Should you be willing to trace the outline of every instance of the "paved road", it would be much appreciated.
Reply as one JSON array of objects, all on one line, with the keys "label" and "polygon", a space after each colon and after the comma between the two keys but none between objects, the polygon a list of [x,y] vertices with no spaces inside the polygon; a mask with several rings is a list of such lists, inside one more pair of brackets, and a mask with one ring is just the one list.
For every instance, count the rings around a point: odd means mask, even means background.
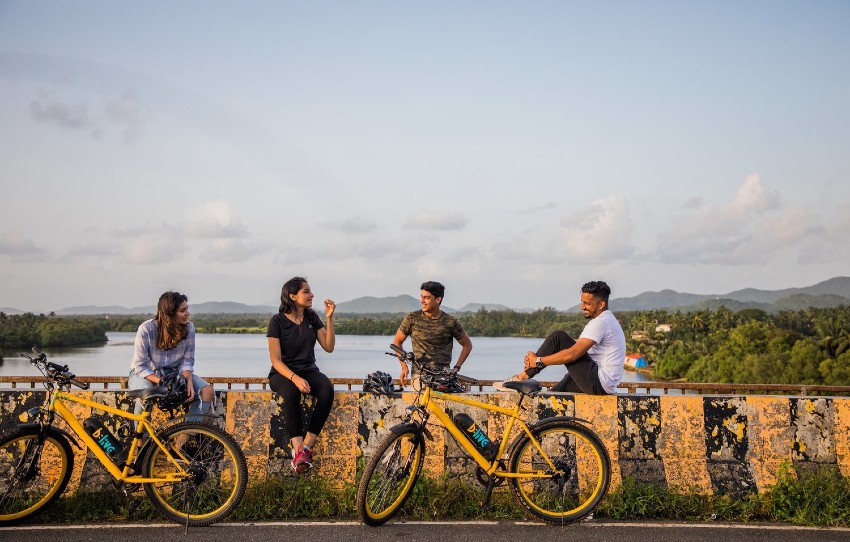
[{"label": "paved road", "polygon": [[190,529],[187,536],[182,527],[172,524],[143,525],[29,526],[0,529],[0,539],[4,542],[43,542],[50,539],[65,542],[99,542],[130,539],[134,542],[172,542],[234,540],[241,542],[279,542],[283,540],[313,540],[325,542],[359,541],[368,542],[385,542],[397,539],[406,542],[473,542],[479,540],[490,542],[515,542],[522,540],[537,542],[633,542],[749,542],[850,542],[850,529],[820,529],[775,525],[631,522],[589,522],[564,527],[512,522],[463,522],[391,523],[379,528],[370,528],[355,522],[320,523],[312,522],[273,522],[250,524],[223,523],[206,528]]}]

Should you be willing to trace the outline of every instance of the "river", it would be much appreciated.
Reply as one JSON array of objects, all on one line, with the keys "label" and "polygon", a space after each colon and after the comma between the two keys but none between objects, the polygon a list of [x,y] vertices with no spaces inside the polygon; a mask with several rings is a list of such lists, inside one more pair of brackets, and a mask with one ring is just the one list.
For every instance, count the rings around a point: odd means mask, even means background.
[{"label": "river", "polygon": [[[202,376],[229,377],[266,377],[270,367],[266,336],[254,334],[196,334],[196,372]],[[381,370],[397,376],[400,365],[395,358],[385,355],[392,340],[392,336],[337,335],[335,351],[330,355],[317,346],[316,351],[318,366],[331,378],[362,378],[371,372]],[[66,364],[79,376],[127,376],[132,357],[135,332],[108,332],[108,343],[102,346],[78,348],[44,348],[49,360],[57,363]],[[517,372],[521,367],[524,354],[538,347],[543,339],[473,337],[473,351],[463,367],[462,374],[479,379],[503,379]],[[26,360],[7,351],[7,357],[0,362],[0,376],[26,376],[40,374]],[[559,380],[563,375],[563,369],[552,367],[540,375],[540,380]],[[623,381],[649,381],[648,376],[626,370]],[[455,360],[460,347],[455,345]],[[405,346],[409,350],[409,339]]]}]

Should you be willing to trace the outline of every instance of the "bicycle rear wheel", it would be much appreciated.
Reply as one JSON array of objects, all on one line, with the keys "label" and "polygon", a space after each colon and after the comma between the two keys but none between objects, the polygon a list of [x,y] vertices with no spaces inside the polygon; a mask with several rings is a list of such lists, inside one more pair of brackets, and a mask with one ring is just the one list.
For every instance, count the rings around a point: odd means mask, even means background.
[{"label": "bicycle rear wheel", "polygon": [[29,427],[17,430],[0,442],[0,526],[14,525],[38,513],[56,499],[64,490],[70,478],[73,466],[73,452],[65,437],[55,430],[48,430],[43,442],[39,445],[39,427]]},{"label": "bicycle rear wheel", "polygon": [[[540,423],[530,430],[546,455],[541,454],[534,442],[526,435],[522,436],[512,450],[509,461],[511,472],[530,474],[538,472],[547,474],[542,478],[510,478],[510,488],[517,502],[522,505],[529,516],[552,523],[567,523],[577,521],[591,513],[599,504],[607,492],[610,476],[610,463],[606,449],[598,437],[588,428],[569,420],[553,420]],[[546,457],[553,463],[554,469],[550,465]]]},{"label": "bicycle rear wheel", "polygon": [[371,526],[378,526],[383,524],[395,515],[410,495],[421,470],[425,452],[423,440],[418,427],[414,423],[392,427],[390,435],[380,442],[375,453],[365,468],[359,483],[356,500],[358,512],[364,523]]},{"label": "bicycle rear wheel", "polygon": [[178,458],[177,449],[188,460],[188,464],[179,458],[180,465],[190,474],[187,478],[174,482],[145,483],[145,491],[157,510],[169,519],[179,523],[187,522],[192,526],[207,526],[227,517],[238,505],[244,494],[247,483],[247,466],[242,450],[231,436],[216,426],[194,422],[182,422],[166,429],[159,437],[166,444],[167,453],[153,443],[149,446],[142,468],[145,477],[161,478],[174,475],[177,469],[169,456]]}]

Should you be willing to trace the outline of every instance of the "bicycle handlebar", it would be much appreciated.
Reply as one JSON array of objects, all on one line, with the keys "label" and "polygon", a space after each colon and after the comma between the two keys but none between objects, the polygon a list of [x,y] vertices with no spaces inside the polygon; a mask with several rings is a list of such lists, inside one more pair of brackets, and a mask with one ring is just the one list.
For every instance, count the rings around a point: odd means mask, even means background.
[{"label": "bicycle handlebar", "polygon": [[48,378],[50,382],[57,382],[60,386],[67,385],[73,385],[81,389],[86,390],[90,387],[89,383],[84,382],[77,380],[76,375],[70,371],[67,365],[61,365],[47,361],[46,355],[39,351],[37,347],[33,347],[33,352],[37,355],[33,356],[21,353],[21,356],[26,358]]},{"label": "bicycle handlebar", "polygon": [[424,356],[417,360],[412,352],[406,352],[403,348],[391,343],[390,348],[393,352],[385,352],[386,355],[390,355],[396,357],[402,361],[408,363],[417,368],[422,375],[433,377],[443,377],[454,376],[460,381],[473,385],[478,385],[478,380],[476,379],[455,373],[446,368],[433,368],[428,366],[428,359]]}]

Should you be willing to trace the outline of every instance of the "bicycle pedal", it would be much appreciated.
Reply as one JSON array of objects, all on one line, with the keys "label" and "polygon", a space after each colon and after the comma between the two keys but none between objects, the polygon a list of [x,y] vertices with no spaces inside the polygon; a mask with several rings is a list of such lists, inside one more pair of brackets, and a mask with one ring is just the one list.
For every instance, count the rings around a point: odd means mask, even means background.
[{"label": "bicycle pedal", "polygon": [[141,503],[141,499],[131,499],[129,504],[128,506],[127,519],[130,519],[135,510],[139,507]]}]

